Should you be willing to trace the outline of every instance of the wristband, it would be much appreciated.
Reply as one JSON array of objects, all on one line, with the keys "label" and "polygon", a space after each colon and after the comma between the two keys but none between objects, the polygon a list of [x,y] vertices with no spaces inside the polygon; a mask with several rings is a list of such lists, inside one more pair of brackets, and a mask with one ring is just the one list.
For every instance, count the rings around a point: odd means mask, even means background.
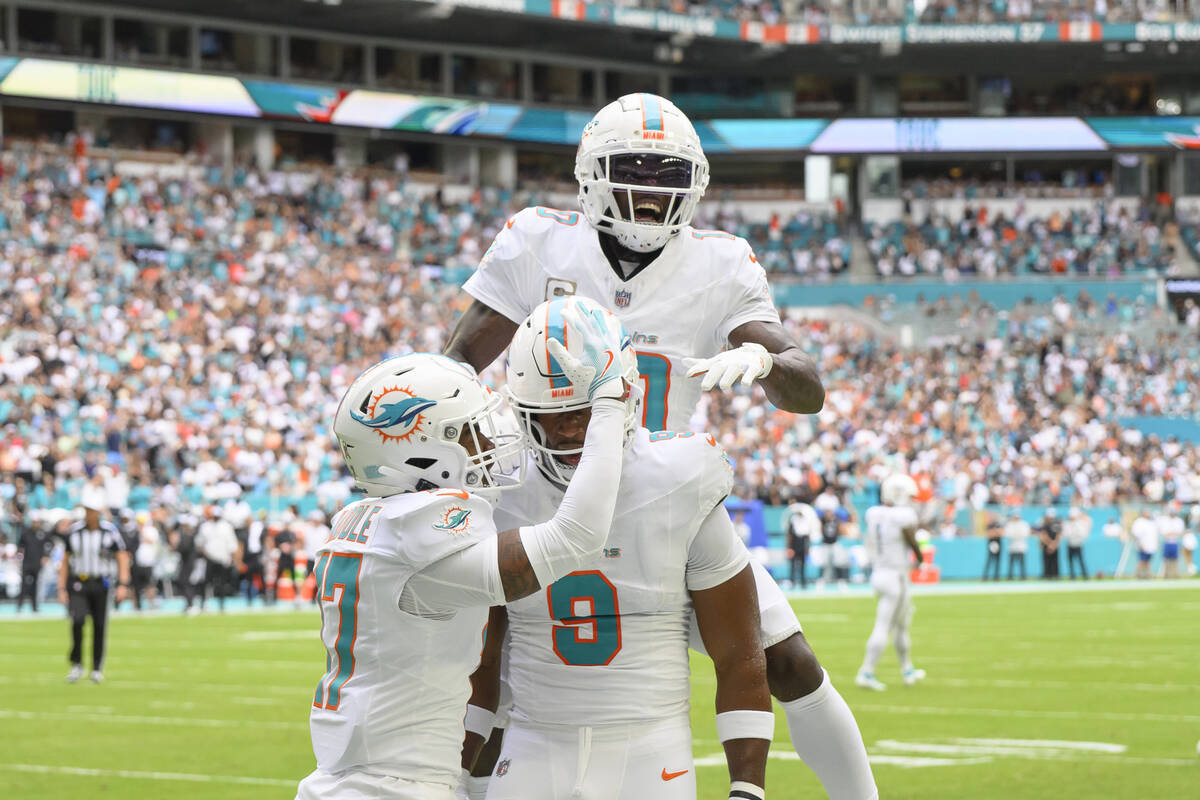
[{"label": "wristband", "polygon": [[765,790],[751,783],[743,781],[735,781],[731,783],[729,795],[730,800],[765,800]]},{"label": "wristband", "polygon": [[746,738],[772,740],[775,726],[775,718],[772,711],[759,711],[742,709],[718,713],[715,718],[718,739],[723,743],[729,740]]},{"label": "wristband", "polygon": [[485,741],[489,739],[493,726],[494,712],[478,706],[468,704],[465,715],[464,724],[466,731],[480,735]]}]

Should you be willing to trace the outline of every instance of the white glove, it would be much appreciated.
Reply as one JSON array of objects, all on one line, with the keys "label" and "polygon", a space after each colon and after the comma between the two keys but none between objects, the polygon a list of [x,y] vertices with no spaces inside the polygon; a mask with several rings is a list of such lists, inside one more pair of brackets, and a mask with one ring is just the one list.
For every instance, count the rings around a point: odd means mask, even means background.
[{"label": "white glove", "polygon": [[711,358],[705,359],[684,358],[684,364],[689,378],[705,374],[701,386],[702,390],[708,390],[717,385],[723,390],[729,390],[740,377],[742,385],[749,386],[755,381],[768,375],[773,367],[773,358],[762,345],[750,341],[739,347],[722,352]]},{"label": "white glove", "polygon": [[564,317],[571,315],[574,328],[584,334],[582,345],[582,358],[576,358],[557,339],[549,339],[546,344],[550,354],[557,360],[564,373],[573,386],[585,388],[589,402],[602,398],[623,399],[626,390],[622,381],[620,352],[623,338],[623,331],[615,316],[608,313],[578,313],[573,305],[564,309]]}]

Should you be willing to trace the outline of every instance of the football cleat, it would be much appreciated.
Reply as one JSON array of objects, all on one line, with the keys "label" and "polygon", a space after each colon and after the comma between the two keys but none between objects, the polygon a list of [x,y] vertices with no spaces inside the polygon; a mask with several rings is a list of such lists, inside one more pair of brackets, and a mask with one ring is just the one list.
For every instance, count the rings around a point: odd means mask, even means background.
[{"label": "football cleat", "polygon": [[83,676],[83,667],[79,664],[73,664],[66,678],[67,683],[75,683]]},{"label": "football cleat", "polygon": [[907,686],[911,686],[925,678],[926,674],[925,670],[913,668],[910,667],[902,672],[903,683]]},{"label": "football cleat", "polygon": [[874,674],[860,670],[856,676],[855,683],[857,686],[875,691],[882,691],[886,690],[886,685],[879,681]]},{"label": "football cleat", "polygon": [[103,680],[103,673],[99,670],[93,670],[90,675],[90,679],[93,683],[100,684]]}]

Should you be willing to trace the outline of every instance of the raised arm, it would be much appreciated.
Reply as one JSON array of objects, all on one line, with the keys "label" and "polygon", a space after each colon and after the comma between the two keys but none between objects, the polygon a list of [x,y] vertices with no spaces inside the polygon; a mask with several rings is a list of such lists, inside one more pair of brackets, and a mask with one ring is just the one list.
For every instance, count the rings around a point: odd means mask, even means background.
[{"label": "raised arm", "polygon": [[507,347],[517,328],[517,323],[476,299],[458,321],[442,354],[459,361],[470,364],[478,373],[490,365]]}]

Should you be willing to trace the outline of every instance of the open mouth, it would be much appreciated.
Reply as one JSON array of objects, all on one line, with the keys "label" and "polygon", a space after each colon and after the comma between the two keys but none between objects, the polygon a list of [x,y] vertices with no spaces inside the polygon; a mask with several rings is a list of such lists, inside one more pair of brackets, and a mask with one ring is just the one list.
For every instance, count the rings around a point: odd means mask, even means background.
[{"label": "open mouth", "polygon": [[636,222],[657,223],[661,224],[665,219],[667,207],[667,197],[660,195],[635,194],[633,200],[633,220]]}]

